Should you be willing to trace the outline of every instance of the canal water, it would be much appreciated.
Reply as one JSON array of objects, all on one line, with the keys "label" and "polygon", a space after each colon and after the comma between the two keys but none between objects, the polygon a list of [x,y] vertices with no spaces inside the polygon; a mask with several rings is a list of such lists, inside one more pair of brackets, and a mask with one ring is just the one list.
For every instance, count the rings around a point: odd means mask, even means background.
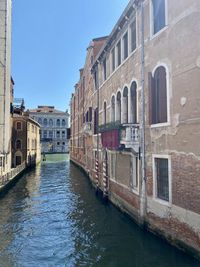
[{"label": "canal water", "polygon": [[110,204],[105,205],[95,194],[95,192],[87,178],[79,169],[69,162],[66,155],[49,156],[45,162],[29,173],[24,175],[21,179],[8,193],[4,198],[0,199],[0,267],[55,267],[59,266],[76,267],[193,267],[200,267],[200,262],[196,261],[153,235],[143,231],[127,217]]}]

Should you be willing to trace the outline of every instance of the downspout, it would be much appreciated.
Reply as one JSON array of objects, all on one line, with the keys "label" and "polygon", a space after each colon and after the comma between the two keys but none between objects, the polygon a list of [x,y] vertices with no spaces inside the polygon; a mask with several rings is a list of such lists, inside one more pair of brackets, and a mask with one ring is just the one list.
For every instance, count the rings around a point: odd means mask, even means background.
[{"label": "downspout", "polygon": [[145,95],[144,76],[145,59],[144,50],[144,4],[143,0],[142,0],[140,5],[141,11],[141,140],[140,138],[141,144],[141,156],[142,178],[141,185],[140,204],[140,209],[141,223],[143,224],[145,219],[146,211],[146,184],[146,164],[145,145]]},{"label": "downspout", "polygon": [[[97,119],[97,154],[98,170],[98,187],[99,185],[99,74],[98,72],[97,78],[97,115],[96,113]],[[98,71],[98,69],[96,70]]]}]

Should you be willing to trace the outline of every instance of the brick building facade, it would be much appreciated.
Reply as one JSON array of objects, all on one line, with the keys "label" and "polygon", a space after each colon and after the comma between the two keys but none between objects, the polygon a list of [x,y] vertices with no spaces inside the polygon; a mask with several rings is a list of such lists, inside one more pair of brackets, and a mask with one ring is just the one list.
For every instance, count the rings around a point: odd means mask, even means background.
[{"label": "brick building facade", "polygon": [[186,0],[178,1],[166,0],[156,1],[152,0],[140,1],[131,0],[108,37],[103,40],[96,55],[92,55],[95,45],[89,47],[84,68],[80,71],[80,80],[76,86],[71,101],[71,160],[83,167],[96,186],[102,190],[105,196],[140,223],[144,225],[149,229],[163,236],[175,245],[187,249],[200,255],[200,148],[199,144],[200,126],[199,86],[200,62],[200,44],[199,40],[200,22],[200,3],[195,0]]}]

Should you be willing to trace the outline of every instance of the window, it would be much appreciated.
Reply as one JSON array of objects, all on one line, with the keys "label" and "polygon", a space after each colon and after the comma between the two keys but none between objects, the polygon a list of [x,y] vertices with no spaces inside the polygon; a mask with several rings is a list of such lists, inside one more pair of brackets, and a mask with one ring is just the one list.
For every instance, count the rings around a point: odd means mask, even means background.
[{"label": "window", "polygon": [[130,116],[130,123],[137,123],[137,85],[135,81],[133,82],[132,82],[130,90],[130,111],[131,109]]},{"label": "window", "polygon": [[39,118],[38,121],[39,124],[42,125],[42,118]]},{"label": "window", "polygon": [[96,108],[94,112],[94,134],[97,134],[98,132],[98,108]]},{"label": "window", "polygon": [[60,138],[60,131],[57,131],[56,133],[56,137],[59,138]]},{"label": "window", "polygon": [[57,142],[57,145],[60,145],[60,142]]},{"label": "window", "polygon": [[107,78],[107,74],[106,61],[106,57],[103,61],[103,74],[104,82]]},{"label": "window", "polygon": [[154,158],[154,167],[155,173],[154,171],[155,183],[155,196],[160,199],[165,201],[169,201],[169,168],[168,159],[166,158]]},{"label": "window", "polygon": [[98,74],[98,70],[97,68],[94,72],[94,79],[95,85],[95,89],[98,89],[99,85]]},{"label": "window", "polygon": [[123,59],[126,59],[128,56],[128,32],[124,35],[123,40]]},{"label": "window", "polygon": [[45,128],[46,126],[47,128],[47,118],[44,118],[43,124]]},{"label": "window", "polygon": [[22,130],[22,123],[18,121],[16,124],[16,126],[17,130]]},{"label": "window", "polygon": [[104,110],[103,117],[104,115],[103,120],[104,124],[106,124],[106,120],[107,114],[106,115],[107,111],[106,113],[107,106],[105,101],[104,103],[104,107],[103,108]]},{"label": "window", "polygon": [[116,105],[117,103],[116,108],[117,108],[116,111],[116,120],[120,122],[121,124],[121,92],[118,92],[117,95],[117,99],[116,103],[117,101]]},{"label": "window", "polygon": [[57,127],[60,127],[60,119],[57,119],[56,124]]},{"label": "window", "polygon": [[65,119],[62,119],[62,127],[65,127],[66,126],[66,122]]},{"label": "window", "polygon": [[62,145],[65,145],[65,142],[63,142]]},{"label": "window", "polygon": [[123,102],[123,110],[122,108],[123,113],[123,117],[122,120],[123,118],[123,123],[128,123],[128,89],[126,86],[123,91],[123,100],[122,98]]},{"label": "window", "polygon": [[114,122],[115,120],[115,96],[112,96],[111,103],[111,121]]},{"label": "window", "polygon": [[116,70],[115,69],[115,49],[114,47],[111,53],[112,61],[112,71]]},{"label": "window", "polygon": [[117,45],[117,65],[118,67],[121,63],[121,40],[120,40]]},{"label": "window", "polygon": [[16,142],[16,149],[22,149],[21,139],[20,141],[19,138]]},{"label": "window", "polygon": [[43,133],[43,138],[47,138],[47,130],[44,130]]},{"label": "window", "polygon": [[89,107],[88,119],[90,123],[91,121],[92,123],[92,107]]},{"label": "window", "polygon": [[53,138],[53,131],[49,131],[49,138]]},{"label": "window", "polygon": [[150,111],[149,109],[150,124],[165,123],[168,121],[167,114],[167,88],[166,75],[166,71],[165,67],[161,66],[157,68],[155,72],[154,77],[153,78],[150,72],[149,75],[149,93],[150,99],[149,98]]},{"label": "window", "polygon": [[49,119],[49,126],[52,127],[53,127],[53,120],[51,119]]},{"label": "window", "polygon": [[153,19],[152,24],[153,22],[153,34],[155,34],[161,30],[161,29],[165,27],[166,23],[165,12],[165,0],[152,0],[152,5],[153,9],[152,11]]},{"label": "window", "polygon": [[131,37],[131,52],[135,50],[136,48],[136,21],[135,20],[131,23],[130,27]]},{"label": "window", "polygon": [[65,138],[66,136],[65,131],[62,131],[62,138]]},{"label": "window", "polygon": [[32,150],[36,149],[35,148],[35,142],[33,138],[32,140]]}]

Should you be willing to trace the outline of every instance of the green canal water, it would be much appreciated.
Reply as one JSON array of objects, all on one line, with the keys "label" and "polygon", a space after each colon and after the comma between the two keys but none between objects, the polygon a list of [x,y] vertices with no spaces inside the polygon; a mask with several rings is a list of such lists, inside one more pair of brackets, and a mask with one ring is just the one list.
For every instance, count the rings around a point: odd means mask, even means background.
[{"label": "green canal water", "polygon": [[110,204],[105,204],[96,196],[94,191],[87,178],[77,167],[70,163],[67,155],[47,155],[47,162],[43,162],[36,169],[25,175],[19,181],[0,202],[0,267],[55,267],[59,266],[76,267],[196,267],[200,267],[200,262],[196,261],[153,235],[143,231],[127,217]]}]

